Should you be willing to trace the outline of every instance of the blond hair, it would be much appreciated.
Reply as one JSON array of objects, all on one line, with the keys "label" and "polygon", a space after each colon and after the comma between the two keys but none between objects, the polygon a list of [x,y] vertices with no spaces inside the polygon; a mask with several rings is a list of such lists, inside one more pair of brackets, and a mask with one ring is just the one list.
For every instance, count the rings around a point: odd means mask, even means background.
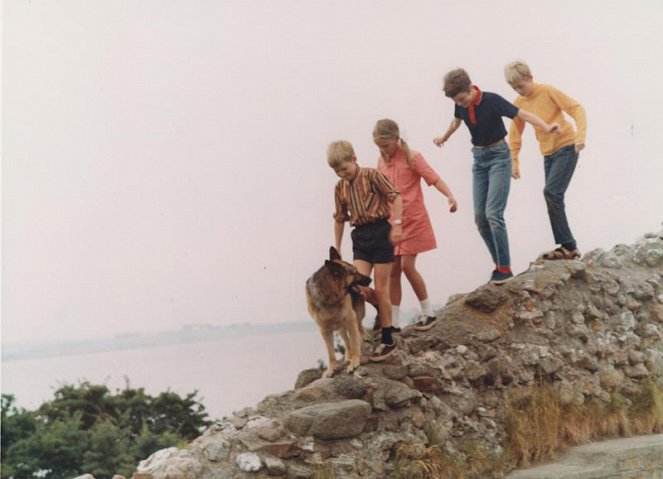
[{"label": "blond hair", "polygon": [[[400,136],[399,128],[397,123],[390,119],[382,119],[377,121],[373,131],[373,140],[385,140],[389,141],[393,140],[397,140],[406,157],[407,164],[411,167],[414,165],[414,161],[411,150],[406,142]],[[390,158],[383,157],[385,163],[390,163]]]},{"label": "blond hair", "polygon": [[470,90],[472,84],[468,74],[464,69],[458,68],[447,73],[444,78],[444,84],[443,89],[447,97],[452,98],[463,92],[471,91]]},{"label": "blond hair", "polygon": [[532,74],[530,68],[525,62],[519,60],[510,63],[505,66],[504,71],[504,75],[507,82],[511,85],[515,84],[519,82],[527,80],[532,78]]},{"label": "blond hair", "polygon": [[329,144],[327,152],[327,161],[330,167],[334,169],[340,167],[342,163],[351,161],[356,156],[352,145],[349,141],[341,140],[340,141],[336,141]]}]

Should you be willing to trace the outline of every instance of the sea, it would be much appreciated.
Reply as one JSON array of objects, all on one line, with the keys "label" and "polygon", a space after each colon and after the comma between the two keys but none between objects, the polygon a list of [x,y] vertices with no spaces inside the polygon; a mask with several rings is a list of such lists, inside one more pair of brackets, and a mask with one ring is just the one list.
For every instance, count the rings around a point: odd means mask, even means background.
[{"label": "sea", "polygon": [[234,334],[206,334],[188,335],[187,341],[173,341],[174,335],[169,335],[170,340],[160,340],[158,335],[150,340],[106,341],[104,348],[99,348],[99,342],[87,348],[84,343],[76,343],[76,347],[24,350],[3,350],[1,369],[1,392],[15,396],[17,406],[30,410],[38,408],[43,402],[52,400],[55,391],[62,385],[87,381],[93,384],[105,384],[113,393],[126,387],[143,388],[148,394],[155,395],[165,391],[172,391],[182,396],[197,391],[196,399],[204,405],[210,419],[220,419],[246,407],[254,406],[267,395],[293,390],[298,373],[304,369],[318,367],[320,359],[326,361],[325,347],[317,329],[313,323],[303,326],[254,334],[241,331]]}]

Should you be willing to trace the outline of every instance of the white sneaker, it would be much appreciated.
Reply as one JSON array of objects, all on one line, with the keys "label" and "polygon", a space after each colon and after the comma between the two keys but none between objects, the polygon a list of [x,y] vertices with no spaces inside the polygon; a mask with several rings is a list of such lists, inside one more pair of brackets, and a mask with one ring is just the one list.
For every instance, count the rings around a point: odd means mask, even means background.
[{"label": "white sneaker", "polygon": [[433,328],[438,317],[434,316],[429,316],[422,313],[418,317],[416,322],[412,328],[416,331],[427,331]]}]

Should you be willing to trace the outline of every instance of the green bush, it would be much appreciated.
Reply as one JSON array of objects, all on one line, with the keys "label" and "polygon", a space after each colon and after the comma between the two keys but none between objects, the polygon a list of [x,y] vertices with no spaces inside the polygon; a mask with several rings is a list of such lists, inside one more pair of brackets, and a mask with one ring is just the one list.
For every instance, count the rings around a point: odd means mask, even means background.
[{"label": "green bush", "polygon": [[116,473],[129,477],[140,460],[144,459],[157,450],[172,446],[182,446],[196,437],[210,422],[204,407],[196,398],[197,391],[182,397],[170,391],[152,397],[141,388],[137,389],[126,388],[113,393],[105,386],[83,382],[77,385],[65,385],[56,390],[52,401],[44,403],[35,412],[16,407],[14,396],[2,394],[1,479],[26,479],[37,477],[48,479],[67,479],[89,472],[97,478],[110,478]]}]

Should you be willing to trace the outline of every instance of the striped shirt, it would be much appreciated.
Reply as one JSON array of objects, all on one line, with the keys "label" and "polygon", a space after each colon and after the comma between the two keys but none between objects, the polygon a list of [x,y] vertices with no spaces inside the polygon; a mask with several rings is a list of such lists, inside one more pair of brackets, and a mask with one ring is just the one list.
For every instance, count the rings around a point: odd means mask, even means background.
[{"label": "striped shirt", "polygon": [[335,210],[334,217],[335,221],[341,223],[348,220],[352,227],[375,222],[382,219],[389,219],[391,210],[390,205],[400,193],[391,183],[385,175],[373,168],[360,168],[357,176],[351,181],[340,179],[335,188]]}]

